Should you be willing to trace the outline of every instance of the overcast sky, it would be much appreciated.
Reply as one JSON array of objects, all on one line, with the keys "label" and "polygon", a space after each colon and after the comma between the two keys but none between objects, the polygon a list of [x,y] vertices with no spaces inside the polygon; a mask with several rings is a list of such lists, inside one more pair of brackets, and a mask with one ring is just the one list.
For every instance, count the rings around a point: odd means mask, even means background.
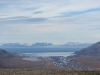
[{"label": "overcast sky", "polygon": [[23,43],[27,43],[44,42],[58,43],[77,42],[96,42],[100,41],[100,0],[0,0],[0,43],[16,43],[14,42]]}]

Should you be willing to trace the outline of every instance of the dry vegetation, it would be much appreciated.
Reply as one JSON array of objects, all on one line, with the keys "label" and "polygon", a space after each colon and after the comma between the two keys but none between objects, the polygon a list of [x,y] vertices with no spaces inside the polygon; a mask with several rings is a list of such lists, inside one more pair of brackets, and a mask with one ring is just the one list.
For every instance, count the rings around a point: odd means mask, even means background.
[{"label": "dry vegetation", "polygon": [[[1,68],[8,69],[28,69],[41,70],[64,70],[64,69],[58,66],[53,65],[51,61],[47,61],[43,60],[39,61],[33,61],[35,62],[31,61],[22,60],[21,57],[17,57],[19,56],[15,57],[14,57],[2,59],[0,57],[1,66],[0,64]],[[3,66],[3,67],[2,68],[2,66]]]},{"label": "dry vegetation", "polygon": [[35,70],[19,70],[15,69],[17,70],[11,69],[0,69],[0,75],[100,75],[100,71],[49,71]]},{"label": "dry vegetation", "polygon": [[100,56],[81,56],[79,57],[70,59],[73,61],[79,62],[87,66],[93,67],[96,68],[100,68]]},{"label": "dry vegetation", "polygon": [[11,53],[10,53],[4,50],[0,49],[0,68],[7,69],[27,69],[40,70],[63,70],[65,69],[58,66],[56,66],[50,61],[45,61],[42,57],[38,59],[42,60],[40,61],[36,61],[32,62],[34,61],[29,61],[21,59],[24,57]]}]

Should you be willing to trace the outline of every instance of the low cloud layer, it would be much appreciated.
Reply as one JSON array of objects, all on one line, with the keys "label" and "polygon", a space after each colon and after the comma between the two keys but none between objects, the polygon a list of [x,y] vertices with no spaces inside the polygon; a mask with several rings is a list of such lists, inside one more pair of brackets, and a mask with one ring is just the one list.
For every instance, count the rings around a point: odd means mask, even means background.
[{"label": "low cloud layer", "polygon": [[15,17],[5,18],[1,18],[0,21],[1,25],[9,25],[14,24],[12,25],[21,24],[29,24],[42,23],[42,22],[48,20],[45,18],[32,18],[28,17],[18,16],[19,17]]}]

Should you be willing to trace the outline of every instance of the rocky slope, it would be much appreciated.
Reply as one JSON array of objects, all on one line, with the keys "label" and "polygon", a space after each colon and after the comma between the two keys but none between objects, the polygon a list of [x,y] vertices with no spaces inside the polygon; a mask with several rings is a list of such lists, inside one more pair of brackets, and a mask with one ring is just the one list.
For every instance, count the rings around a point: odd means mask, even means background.
[{"label": "rocky slope", "polygon": [[100,69],[100,42],[98,42],[90,46],[74,53],[77,55],[75,55],[70,58],[72,62],[73,61],[78,62],[87,66],[93,67],[99,69]]},{"label": "rocky slope", "polygon": [[6,51],[2,49],[0,49],[0,59],[9,58],[10,57],[14,57],[14,54]]},{"label": "rocky slope", "polygon": [[0,49],[0,68],[5,68],[3,63],[2,62],[3,60],[9,58],[14,57],[14,54],[13,54],[2,49]]},{"label": "rocky slope", "polygon": [[83,49],[80,51],[75,52],[75,54],[78,56],[82,56],[86,55],[90,56],[88,55],[93,56],[100,56],[100,42],[98,42],[88,47]]}]

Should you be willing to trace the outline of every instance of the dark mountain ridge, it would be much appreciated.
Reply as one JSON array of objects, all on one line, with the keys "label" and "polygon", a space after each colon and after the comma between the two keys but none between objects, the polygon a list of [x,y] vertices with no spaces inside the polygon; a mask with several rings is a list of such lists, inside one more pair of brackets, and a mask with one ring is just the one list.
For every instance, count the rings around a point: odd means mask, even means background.
[{"label": "dark mountain ridge", "polygon": [[84,65],[92,67],[100,70],[100,42],[98,42],[90,46],[79,51],[77,51],[76,50],[75,55],[69,57],[71,60],[72,61],[80,63]]},{"label": "dark mountain ridge", "polygon": [[1,62],[5,59],[7,59],[15,56],[14,55],[14,54],[6,51],[2,49],[0,49],[0,68],[7,68],[5,67],[4,67],[4,63]]},{"label": "dark mountain ridge", "polygon": [[100,56],[100,42],[98,42],[90,46],[79,51],[77,51],[75,52],[76,56],[83,56],[87,55],[94,56]]},{"label": "dark mountain ridge", "polygon": [[0,49],[0,58],[7,58],[15,56],[14,55],[14,54],[6,51],[2,49]]}]

